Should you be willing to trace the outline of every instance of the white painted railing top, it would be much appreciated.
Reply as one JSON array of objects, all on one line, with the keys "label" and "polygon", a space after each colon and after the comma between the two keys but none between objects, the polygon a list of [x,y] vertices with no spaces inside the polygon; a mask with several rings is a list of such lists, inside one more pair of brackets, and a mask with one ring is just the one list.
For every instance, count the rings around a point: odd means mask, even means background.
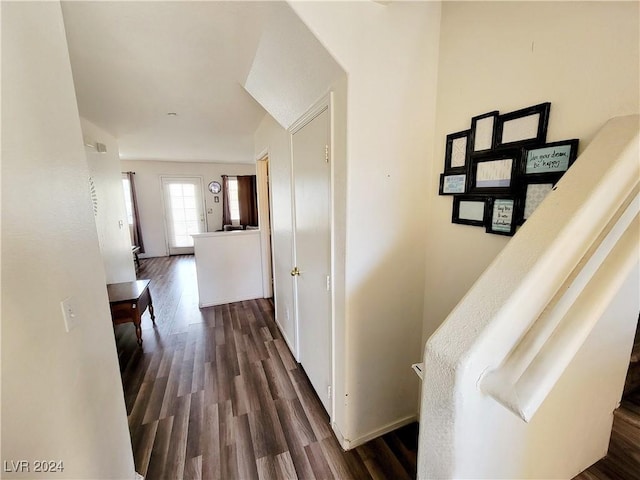
[{"label": "white painted railing top", "polygon": [[618,291],[617,279],[625,279],[638,260],[638,226],[640,169],[639,152],[639,115],[614,118],[608,122],[554,189],[457,306],[427,345],[427,355],[451,372],[464,366],[475,350],[492,351],[481,369],[483,373],[478,380],[479,388],[528,422],[537,411],[600,317],[591,300],[588,308],[580,309],[580,298],[599,296],[602,306]]}]

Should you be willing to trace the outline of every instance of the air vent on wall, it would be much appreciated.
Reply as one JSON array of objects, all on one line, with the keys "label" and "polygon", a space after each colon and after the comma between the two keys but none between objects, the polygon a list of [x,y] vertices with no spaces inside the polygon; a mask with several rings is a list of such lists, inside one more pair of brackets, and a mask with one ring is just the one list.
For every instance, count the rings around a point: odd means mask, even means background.
[{"label": "air vent on wall", "polygon": [[86,137],[83,137],[83,141],[85,146],[86,147],[96,150],[96,152],[101,153],[105,153],[107,152],[107,148],[105,144],[98,142]]}]

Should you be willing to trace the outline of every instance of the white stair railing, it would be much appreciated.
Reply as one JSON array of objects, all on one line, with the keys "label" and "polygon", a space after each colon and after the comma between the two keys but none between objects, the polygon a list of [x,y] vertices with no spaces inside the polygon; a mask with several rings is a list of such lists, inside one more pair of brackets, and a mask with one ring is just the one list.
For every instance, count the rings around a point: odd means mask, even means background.
[{"label": "white stair railing", "polygon": [[[638,212],[640,208],[640,199],[636,189],[634,198],[611,228],[587,261],[580,264],[547,307],[520,341],[515,345],[507,358],[499,368],[487,372],[480,380],[480,389],[521,417],[525,421],[530,421],[593,329],[605,308],[610,302],[637,261],[638,239]],[[581,299],[589,299],[588,305],[582,306]],[[604,263],[609,256],[613,261]]]},{"label": "white stair railing", "polygon": [[[517,314],[520,322],[530,326],[511,347],[509,353],[497,368],[486,370],[479,380],[480,388],[526,421],[530,421],[594,327],[601,314],[593,305],[607,306],[637,261],[638,253],[638,214],[640,210],[640,162],[638,156],[638,116],[614,118],[603,129],[602,133],[581,156],[580,164],[593,163],[602,167],[579,170],[577,174],[586,176],[592,183],[592,188],[580,196],[580,205],[574,210],[557,208],[558,218],[548,218],[546,222],[556,222],[562,226],[540,252],[535,265],[524,278],[501,314]],[[613,143],[606,133],[607,129],[619,131],[626,128],[629,134],[616,137],[619,143]],[[616,151],[620,150],[615,160],[609,164],[593,161]],[[580,298],[589,298],[589,308],[584,312],[580,312]],[[565,205],[572,192],[563,192],[566,198],[556,199],[557,205]],[[548,202],[541,214],[549,216],[552,204]],[[519,309],[525,299],[530,308],[526,313]],[[540,292],[534,302],[530,292]],[[604,266],[605,260],[610,257],[614,260]]]}]

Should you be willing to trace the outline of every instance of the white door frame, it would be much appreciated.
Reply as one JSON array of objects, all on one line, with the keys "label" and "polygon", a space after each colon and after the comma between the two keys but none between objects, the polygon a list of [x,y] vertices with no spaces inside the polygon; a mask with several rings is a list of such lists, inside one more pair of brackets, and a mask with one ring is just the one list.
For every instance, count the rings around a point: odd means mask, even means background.
[{"label": "white door frame", "polygon": [[[272,211],[271,207],[272,203],[270,179],[271,179],[271,164],[268,149],[256,157],[257,194],[259,217],[259,224],[261,239],[263,284],[263,294],[264,298],[274,297],[274,307],[276,298],[275,291],[276,288],[274,276],[273,260],[275,252],[273,246],[272,231]],[[265,170],[260,168],[261,162],[266,162],[266,179],[264,174]]]},{"label": "white door frame", "polygon": [[[328,111],[329,123],[329,147],[328,152],[330,172],[330,203],[329,207],[330,225],[330,343],[330,357],[331,361],[330,370],[331,387],[332,391],[330,402],[331,406],[330,421],[333,422],[336,404],[335,396],[336,370],[335,347],[336,343],[335,312],[335,294],[334,290],[335,278],[335,203],[334,195],[335,186],[334,151],[334,125],[333,92],[329,92],[288,128],[290,152],[293,152],[293,135],[326,110]],[[291,191],[292,251],[292,270],[296,263],[296,214],[294,180],[294,163],[293,154],[291,154]],[[300,362],[300,351],[298,301],[297,282],[293,281],[293,308],[295,320],[295,355],[296,361]]]},{"label": "white door frame", "polygon": [[204,190],[204,185],[203,176],[199,175],[184,175],[178,174],[174,175],[162,174],[159,177],[162,202],[163,221],[165,238],[166,252],[167,256],[170,256],[170,230],[167,221],[166,201],[164,187],[164,181],[174,179],[198,179],[200,183],[201,201],[201,206],[204,217],[204,223],[203,232],[207,232],[208,228]]}]

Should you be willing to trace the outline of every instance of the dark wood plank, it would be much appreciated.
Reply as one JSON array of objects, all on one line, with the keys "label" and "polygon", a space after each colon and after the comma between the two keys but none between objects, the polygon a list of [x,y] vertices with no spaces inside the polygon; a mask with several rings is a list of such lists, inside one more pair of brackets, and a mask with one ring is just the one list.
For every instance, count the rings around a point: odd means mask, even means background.
[{"label": "dark wood plank", "polygon": [[288,451],[280,454],[276,456],[276,462],[277,478],[281,479],[296,480],[300,478],[297,474],[293,461],[289,452]]},{"label": "dark wood plank", "polygon": [[164,472],[170,442],[171,432],[173,424],[173,417],[168,417],[158,421],[155,439],[149,460],[146,478],[150,480],[155,479],[161,479],[166,477]]},{"label": "dark wood plank", "polygon": [[221,448],[224,448],[220,441],[221,435],[220,425],[219,421],[218,404],[210,404],[205,407],[205,413],[201,429],[202,459],[202,477],[205,479],[217,480],[221,479]]},{"label": "dark wood plank", "polygon": [[332,478],[333,474],[325,457],[321,446],[318,442],[314,442],[304,447],[307,456],[311,467],[316,478],[321,479]]},{"label": "dark wood plank", "polygon": [[238,474],[238,478],[254,479],[259,477],[258,476],[254,450],[249,423],[247,414],[235,417],[236,435],[236,443],[235,443],[237,454]]},{"label": "dark wood plank", "polygon": [[313,478],[313,471],[306,453],[304,447],[316,440],[307,421],[307,428],[299,428],[304,423],[299,420],[299,413],[302,409],[301,407],[297,408],[293,405],[293,401],[289,401],[286,399],[280,399],[276,401],[276,406],[278,414],[288,446],[288,450],[291,455],[296,470],[301,478]]},{"label": "dark wood plank", "polygon": [[188,435],[189,415],[191,404],[191,395],[187,395],[179,398],[175,403],[175,411],[167,457],[164,473],[165,478],[183,478],[186,458],[186,448]]},{"label": "dark wood plank", "polygon": [[202,480],[202,456],[191,458],[185,462],[185,466],[183,480]]},{"label": "dark wood plank", "polygon": [[[192,459],[198,457],[202,457],[203,453],[202,438],[202,428],[204,425],[204,390],[191,394],[188,425],[188,433],[186,443],[186,459]],[[199,463],[202,464],[202,458]]]},{"label": "dark wood plank", "polygon": [[360,447],[362,448],[358,449],[367,453],[368,458],[376,459],[376,463],[380,466],[385,478],[392,478],[400,480],[410,480],[410,476],[388,446],[385,441],[380,438],[377,438]]},{"label": "dark wood plank", "polygon": [[138,425],[134,435],[132,437],[132,446],[135,453],[134,457],[136,470],[140,475],[147,476],[147,472],[150,459],[157,432],[158,422],[155,421],[150,423],[142,425]]},{"label": "dark wood plank", "polygon": [[160,414],[165,395],[167,385],[168,377],[160,377],[154,381],[151,393],[142,422],[144,424],[161,419],[160,418]]},{"label": "dark wood plank", "polygon": [[259,480],[274,480],[278,478],[276,468],[276,461],[275,457],[271,456],[264,456],[256,460],[258,476]]}]

